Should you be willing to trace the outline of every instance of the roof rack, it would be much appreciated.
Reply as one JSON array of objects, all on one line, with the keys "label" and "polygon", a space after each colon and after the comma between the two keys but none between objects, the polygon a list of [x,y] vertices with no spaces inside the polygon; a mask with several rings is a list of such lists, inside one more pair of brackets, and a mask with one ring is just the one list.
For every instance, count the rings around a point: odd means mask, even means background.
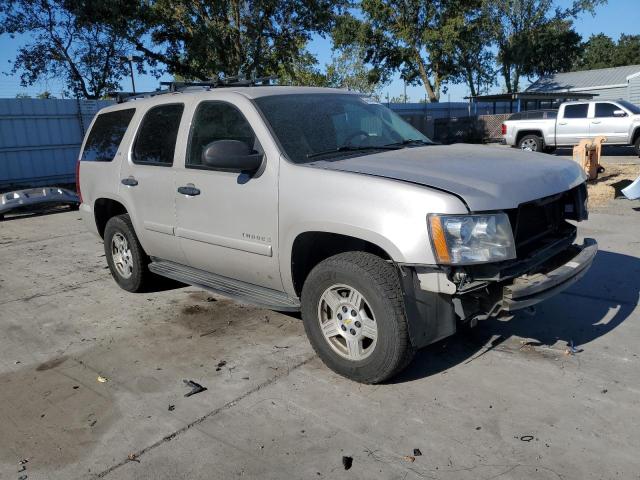
[{"label": "roof rack", "polygon": [[273,86],[278,79],[278,76],[269,76],[247,79],[241,76],[235,76],[233,77],[216,78],[206,81],[191,82],[189,81],[166,81],[160,82],[161,87],[166,85],[166,89],[160,89],[150,92],[140,92],[136,93],[128,92],[110,92],[108,96],[117,100],[118,104],[139,98],[146,98],[166,94],[200,89],[209,90],[213,88],[236,87],[263,86]]}]

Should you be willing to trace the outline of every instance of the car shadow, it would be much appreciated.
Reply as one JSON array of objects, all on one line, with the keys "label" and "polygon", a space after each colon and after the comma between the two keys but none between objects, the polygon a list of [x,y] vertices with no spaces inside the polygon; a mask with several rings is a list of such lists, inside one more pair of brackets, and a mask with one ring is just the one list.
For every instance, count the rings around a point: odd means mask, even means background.
[{"label": "car shadow", "polygon": [[481,322],[475,328],[462,330],[451,337],[421,349],[410,366],[390,383],[398,383],[425,378],[470,361],[514,337],[529,340],[528,345],[550,347],[558,343],[563,347],[572,343],[577,347],[583,346],[615,329],[633,313],[639,303],[640,281],[640,258],[632,256],[600,250],[588,274],[565,292],[541,304],[534,315],[516,314],[510,322],[492,319]]}]

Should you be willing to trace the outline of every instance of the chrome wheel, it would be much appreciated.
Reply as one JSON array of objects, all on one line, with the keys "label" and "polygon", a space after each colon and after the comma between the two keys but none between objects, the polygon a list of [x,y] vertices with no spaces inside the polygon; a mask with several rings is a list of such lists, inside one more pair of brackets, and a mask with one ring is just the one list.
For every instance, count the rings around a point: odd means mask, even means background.
[{"label": "chrome wheel", "polygon": [[524,139],[521,143],[521,149],[525,151],[534,151],[534,152],[538,150],[538,146],[536,140],[532,138]]},{"label": "chrome wheel", "polygon": [[126,279],[132,276],[134,266],[133,261],[132,253],[127,240],[123,234],[116,232],[111,239],[111,253],[114,265],[116,270],[120,276]]},{"label": "chrome wheel", "polygon": [[354,288],[347,285],[340,284],[329,287],[321,296],[318,306],[318,318],[321,330],[325,339],[334,351],[341,356],[353,361],[363,360],[372,354],[376,344],[378,333],[377,324],[372,310],[364,296]]}]

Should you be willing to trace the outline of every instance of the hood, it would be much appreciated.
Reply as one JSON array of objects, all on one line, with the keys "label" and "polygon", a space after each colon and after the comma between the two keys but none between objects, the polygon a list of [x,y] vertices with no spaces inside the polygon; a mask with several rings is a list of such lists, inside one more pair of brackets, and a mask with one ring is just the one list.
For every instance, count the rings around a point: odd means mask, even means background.
[{"label": "hood", "polygon": [[463,144],[449,145],[436,145],[395,150],[349,158],[340,158],[313,162],[307,165],[311,167],[370,175],[408,182],[447,191],[463,199],[471,211],[483,211],[516,208],[519,204],[569,190],[583,182],[586,178],[582,170],[576,162],[540,153],[526,152],[515,149]]}]

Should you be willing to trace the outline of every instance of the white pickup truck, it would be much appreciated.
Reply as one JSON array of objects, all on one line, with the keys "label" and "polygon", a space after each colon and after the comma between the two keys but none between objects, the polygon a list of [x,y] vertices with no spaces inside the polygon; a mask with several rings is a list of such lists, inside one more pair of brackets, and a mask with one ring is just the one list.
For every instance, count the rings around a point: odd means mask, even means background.
[{"label": "white pickup truck", "polygon": [[513,116],[502,124],[502,134],[506,144],[528,151],[552,151],[557,147],[577,145],[581,140],[604,136],[608,145],[633,145],[640,156],[640,107],[623,100],[611,101],[568,102],[562,104],[557,112],[551,111],[522,112]]}]

